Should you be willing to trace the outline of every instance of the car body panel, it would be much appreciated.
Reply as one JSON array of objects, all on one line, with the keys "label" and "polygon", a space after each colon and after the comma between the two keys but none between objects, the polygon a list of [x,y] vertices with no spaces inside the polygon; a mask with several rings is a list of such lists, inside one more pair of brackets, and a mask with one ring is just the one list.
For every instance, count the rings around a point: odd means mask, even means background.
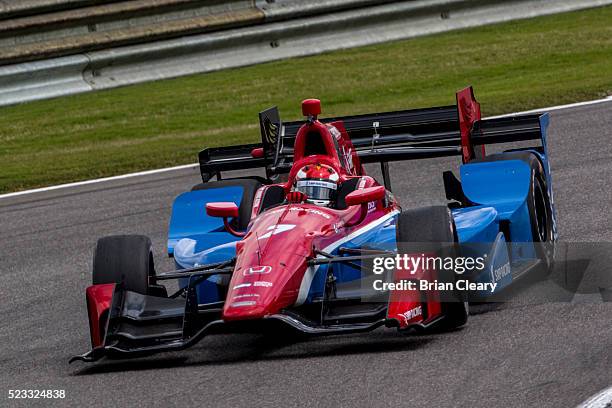
[{"label": "car body panel", "polygon": [[173,203],[169,226],[167,247],[169,255],[173,255],[176,243],[183,238],[190,238],[203,243],[210,247],[237,240],[236,238],[224,230],[223,222],[220,218],[210,217],[205,213],[205,203],[222,201],[233,202],[239,206],[242,199],[243,189],[238,186],[226,186],[226,187],[198,190],[183,193],[176,197]]}]

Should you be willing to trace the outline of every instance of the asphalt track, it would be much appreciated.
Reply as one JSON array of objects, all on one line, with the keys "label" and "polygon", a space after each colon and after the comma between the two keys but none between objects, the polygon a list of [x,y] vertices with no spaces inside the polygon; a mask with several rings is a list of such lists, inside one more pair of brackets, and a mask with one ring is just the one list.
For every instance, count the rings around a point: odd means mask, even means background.
[{"label": "asphalt track", "polygon": [[[604,296],[587,290],[576,296],[553,296],[560,290],[550,279],[517,289],[508,304],[476,306],[467,326],[452,333],[408,336],[384,328],[371,333],[314,339],[292,344],[276,342],[273,338],[254,335],[226,335],[207,338],[191,350],[128,361],[103,361],[96,364],[66,363],[71,355],[88,350],[89,340],[83,289],[90,283],[92,249],[98,236],[121,233],[149,234],[155,246],[158,270],[173,267],[163,255],[172,198],[199,181],[194,170],[184,170],[8,198],[0,199],[0,406],[127,406],[282,407],[305,406],[340,407],[452,406],[471,407],[512,406],[573,407],[612,383],[612,302],[603,302]],[[609,184],[612,179],[612,102],[552,112],[549,142],[561,239],[568,241],[612,242],[612,191]],[[443,202],[442,173],[455,159],[393,164],[393,188],[405,207]],[[8,389],[66,389],[65,400],[8,400]]]}]

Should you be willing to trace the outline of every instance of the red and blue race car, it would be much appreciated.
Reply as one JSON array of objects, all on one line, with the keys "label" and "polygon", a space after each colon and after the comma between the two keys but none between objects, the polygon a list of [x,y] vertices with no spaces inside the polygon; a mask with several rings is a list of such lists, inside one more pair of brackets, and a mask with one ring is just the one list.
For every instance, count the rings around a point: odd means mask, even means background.
[{"label": "red and blue race car", "polygon": [[[468,322],[468,300],[496,295],[518,278],[536,268],[547,270],[552,266],[557,233],[546,138],[548,115],[529,115],[483,120],[471,87],[457,93],[457,105],[442,107],[320,119],[321,105],[315,98],[301,103],[305,121],[283,123],[275,107],[260,113],[262,143],[206,149],[198,154],[203,182],[175,199],[169,228],[168,251],[176,263],[176,271],[159,273],[154,270],[150,238],[135,235],[111,236],[98,240],[93,261],[93,285],[85,290],[93,350],[70,360],[94,361],[104,357],[122,358],[190,347],[210,333],[285,330],[314,335],[367,331],[383,326],[406,329],[455,328]],[[389,162],[446,156],[461,156],[460,178],[449,171],[442,173],[448,202],[435,206],[403,210],[391,191]],[[415,255],[422,260],[428,257],[454,261],[452,268],[422,265],[409,270],[401,266],[402,255]],[[486,155],[485,145],[536,140],[536,145]],[[222,178],[222,172],[262,168],[266,177]],[[470,257],[481,260],[478,269],[457,271],[458,260]],[[365,173],[366,163],[381,163],[382,184]],[[177,280],[179,289],[170,295],[164,282]]]}]

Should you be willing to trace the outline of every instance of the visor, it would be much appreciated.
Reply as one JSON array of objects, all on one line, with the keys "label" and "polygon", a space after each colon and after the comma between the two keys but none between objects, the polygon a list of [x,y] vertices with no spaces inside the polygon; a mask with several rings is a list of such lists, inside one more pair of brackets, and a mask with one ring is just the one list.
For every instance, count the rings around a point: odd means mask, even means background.
[{"label": "visor", "polygon": [[325,200],[329,201],[333,199],[333,194],[337,188],[336,183],[320,180],[302,180],[296,182],[296,190],[301,192],[305,194],[310,200]]}]

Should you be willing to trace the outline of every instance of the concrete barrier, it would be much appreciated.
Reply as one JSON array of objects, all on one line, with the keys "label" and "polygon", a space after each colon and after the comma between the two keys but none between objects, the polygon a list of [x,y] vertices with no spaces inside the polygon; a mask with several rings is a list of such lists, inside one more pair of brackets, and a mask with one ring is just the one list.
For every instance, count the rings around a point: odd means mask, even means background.
[{"label": "concrete barrier", "polygon": [[97,3],[107,3],[113,1],[121,1],[119,0],[0,0],[0,20],[20,16],[24,16],[67,9],[89,5]]}]

